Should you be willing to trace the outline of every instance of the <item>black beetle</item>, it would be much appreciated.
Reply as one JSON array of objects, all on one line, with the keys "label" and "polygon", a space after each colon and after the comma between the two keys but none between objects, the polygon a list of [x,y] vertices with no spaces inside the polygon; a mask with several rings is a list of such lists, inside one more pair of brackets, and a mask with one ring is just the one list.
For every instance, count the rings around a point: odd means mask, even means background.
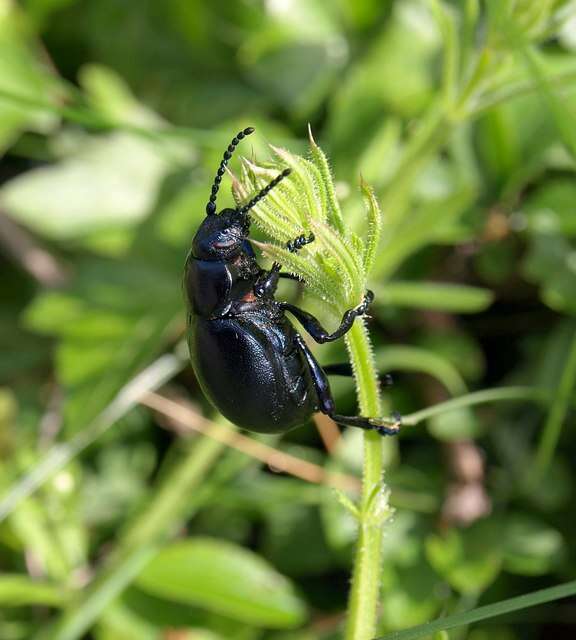
[{"label": "black beetle", "polygon": [[[188,339],[191,361],[202,390],[220,412],[232,422],[246,430],[264,433],[284,432],[308,421],[314,412],[321,411],[339,424],[374,430],[383,435],[393,435],[399,431],[400,417],[396,414],[391,419],[338,415],[336,411],[326,374],[351,375],[350,365],[335,365],[322,368],[286,315],[287,311],[295,317],[316,342],[323,343],[339,339],[351,328],[355,318],[364,314],[373,299],[372,291],[367,292],[362,303],[344,314],[340,326],[332,333],[328,333],[314,316],[289,303],[277,301],[274,296],[280,277],[295,278],[292,274],[281,272],[281,265],[275,262],[270,270],[263,270],[258,264],[248,238],[250,225],[249,210],[290,173],[290,169],[284,170],[246,204],[235,209],[228,208],[216,213],[216,196],[227,164],[240,140],[255,130],[250,127],[238,133],[226,150],[217,172],[206,208],[206,217],[196,233],[186,262],[184,283],[188,306]],[[295,252],[315,238],[302,235],[287,244],[289,250]]]}]

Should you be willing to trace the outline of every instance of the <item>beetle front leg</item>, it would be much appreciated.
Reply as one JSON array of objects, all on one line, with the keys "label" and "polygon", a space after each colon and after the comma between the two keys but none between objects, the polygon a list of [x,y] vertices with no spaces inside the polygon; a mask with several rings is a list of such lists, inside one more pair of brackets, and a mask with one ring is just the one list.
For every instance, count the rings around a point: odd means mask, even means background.
[{"label": "beetle front leg", "polygon": [[[301,281],[299,277],[292,274],[284,273],[280,273],[281,266],[279,262],[274,262],[270,271],[264,273],[259,277],[254,286],[254,293],[257,297],[264,298],[272,298],[276,292],[279,278],[289,278]],[[296,253],[303,247],[315,240],[314,234],[311,233],[307,236],[303,234],[286,243],[286,249],[292,253]]]},{"label": "beetle front leg", "polygon": [[253,288],[254,294],[259,298],[273,298],[277,288],[280,275],[281,264],[274,262],[271,269],[262,273],[260,277],[256,281]]},{"label": "beetle front leg", "polygon": [[346,311],[343,316],[339,327],[333,333],[329,333],[313,315],[289,303],[284,302],[280,303],[280,308],[293,314],[317,343],[324,343],[334,341],[346,334],[351,328],[356,317],[360,316],[365,314],[374,297],[372,292],[368,290],[361,304],[353,308]]},{"label": "beetle front leg", "polygon": [[283,278],[293,280],[301,283],[305,281],[299,276],[290,272],[281,272],[278,274],[279,278]]}]

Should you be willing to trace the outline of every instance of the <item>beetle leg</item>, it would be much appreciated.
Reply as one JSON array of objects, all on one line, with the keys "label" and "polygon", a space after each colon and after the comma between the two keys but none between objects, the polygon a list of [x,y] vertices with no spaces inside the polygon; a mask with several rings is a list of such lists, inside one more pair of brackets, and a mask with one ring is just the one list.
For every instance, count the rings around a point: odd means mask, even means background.
[{"label": "beetle leg", "polygon": [[400,414],[395,412],[389,417],[368,418],[363,416],[344,416],[334,413],[328,414],[336,423],[345,426],[359,427],[366,430],[371,430],[375,431],[381,435],[396,435],[400,429],[402,421]]},{"label": "beetle leg", "polygon": [[401,423],[401,418],[399,414],[395,413],[389,418],[369,418],[362,416],[343,416],[335,413],[335,407],[326,373],[319,364],[301,336],[296,334],[295,339],[307,362],[312,379],[319,401],[319,410],[323,413],[331,417],[335,422],[344,426],[350,426],[378,432],[381,435],[394,435],[398,433]]},{"label": "beetle leg", "polygon": [[282,278],[294,280],[300,282],[304,282],[304,280],[299,276],[295,274],[288,272],[280,272],[278,275],[279,278]]},{"label": "beetle leg", "polygon": [[319,410],[328,415],[335,411],[335,405],[332,396],[327,376],[302,337],[296,332],[295,340],[306,360],[309,369],[319,402]]},{"label": "beetle leg", "polygon": [[[266,272],[259,278],[254,287],[254,292],[257,297],[273,297],[277,288],[279,278],[289,278],[299,281],[303,281],[299,276],[289,273],[280,273],[281,266],[279,262],[274,262],[270,271]],[[313,233],[309,233],[309,237],[303,234],[286,243],[286,247],[290,252],[295,253],[304,246],[313,242],[315,238]]]},{"label": "beetle leg", "polygon": [[254,284],[253,290],[255,295],[260,298],[273,298],[277,288],[280,275],[279,270],[280,272],[281,265],[275,262],[269,271],[264,271]]},{"label": "beetle leg", "polygon": [[363,301],[360,305],[345,312],[342,318],[340,326],[332,333],[328,333],[324,327],[320,324],[319,320],[309,313],[289,303],[284,302],[280,303],[280,308],[293,314],[316,342],[321,343],[331,342],[340,338],[350,330],[356,317],[363,315],[366,311],[373,298],[373,292],[367,291]]},{"label": "beetle leg", "polygon": [[[331,375],[349,377],[353,377],[353,370],[351,364],[347,362],[343,363],[339,363],[327,365],[323,365],[323,370],[327,375]],[[389,374],[379,375],[379,382],[382,387],[389,387],[393,385],[393,377]]]},{"label": "beetle leg", "polygon": [[[299,276],[288,272],[280,273],[281,263],[274,262],[270,271],[264,273],[257,281],[254,287],[254,292],[257,297],[266,297],[270,298],[274,296],[277,288],[279,278],[287,278],[303,282]],[[310,233],[309,237],[303,234],[286,243],[286,247],[290,252],[295,253],[304,246],[314,241],[314,234]]]}]

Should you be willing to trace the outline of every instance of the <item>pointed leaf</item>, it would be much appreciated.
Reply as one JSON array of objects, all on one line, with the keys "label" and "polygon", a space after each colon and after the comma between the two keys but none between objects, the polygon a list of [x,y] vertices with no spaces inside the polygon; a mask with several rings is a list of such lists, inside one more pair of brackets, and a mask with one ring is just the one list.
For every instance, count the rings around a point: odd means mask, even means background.
[{"label": "pointed leaf", "polygon": [[306,617],[304,602],[296,595],[290,582],[259,556],[231,543],[205,538],[197,538],[176,542],[163,549],[148,565],[137,579],[137,583],[143,590],[160,597],[205,608],[216,613],[256,626],[275,628],[290,628],[300,625]]},{"label": "pointed leaf", "polygon": [[328,161],[324,153],[314,140],[310,126],[309,127],[309,139],[313,162],[319,171],[321,178],[321,182],[324,186],[326,192],[328,209],[328,218],[331,223],[337,230],[340,234],[345,234],[346,230],[343,219],[339,203],[336,196],[333,178]]},{"label": "pointed leaf", "polygon": [[382,216],[379,205],[372,188],[361,180],[361,188],[364,198],[366,209],[368,226],[367,230],[365,250],[363,255],[364,273],[369,274],[373,266],[378,248],[382,229]]}]

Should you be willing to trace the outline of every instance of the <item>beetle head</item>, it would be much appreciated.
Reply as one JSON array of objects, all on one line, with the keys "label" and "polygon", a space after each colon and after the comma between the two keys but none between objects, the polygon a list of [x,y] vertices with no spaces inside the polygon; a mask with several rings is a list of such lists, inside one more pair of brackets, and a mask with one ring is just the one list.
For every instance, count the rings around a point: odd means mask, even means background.
[{"label": "beetle head", "polygon": [[193,239],[192,252],[196,258],[206,260],[228,260],[237,256],[242,251],[242,246],[248,235],[250,223],[247,215],[236,209],[226,208],[217,215],[210,215],[205,218]]},{"label": "beetle head", "polygon": [[263,188],[247,203],[236,209],[227,208],[216,214],[216,200],[220,185],[228,163],[239,142],[254,131],[253,127],[248,127],[240,132],[234,137],[224,153],[216,174],[206,208],[206,217],[195,235],[192,246],[192,253],[196,258],[206,260],[229,260],[235,257],[241,252],[243,244],[248,235],[250,223],[247,212],[257,204],[284,178],[290,174],[290,169],[286,169]]}]

